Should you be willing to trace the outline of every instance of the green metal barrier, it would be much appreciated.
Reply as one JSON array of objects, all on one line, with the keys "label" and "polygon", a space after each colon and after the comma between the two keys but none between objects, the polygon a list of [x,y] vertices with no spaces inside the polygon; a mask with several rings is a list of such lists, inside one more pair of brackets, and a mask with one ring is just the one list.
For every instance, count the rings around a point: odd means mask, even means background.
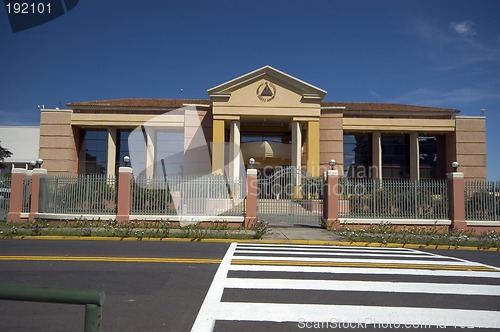
[{"label": "green metal barrier", "polygon": [[104,291],[85,289],[60,288],[50,287],[30,286],[22,285],[0,285],[0,300],[28,301],[33,302],[41,302],[85,305],[85,323],[84,332],[101,332],[102,306],[104,299]]}]

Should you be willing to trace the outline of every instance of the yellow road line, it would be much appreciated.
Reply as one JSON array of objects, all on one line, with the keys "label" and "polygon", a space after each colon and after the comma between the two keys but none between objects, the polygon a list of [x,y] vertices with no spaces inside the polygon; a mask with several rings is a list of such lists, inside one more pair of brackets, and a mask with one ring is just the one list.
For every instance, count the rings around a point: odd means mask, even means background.
[{"label": "yellow road line", "polygon": [[144,257],[115,257],[93,256],[21,256],[0,256],[0,261],[70,261],[93,262],[135,262],[142,263],[140,262],[151,263],[179,263],[202,264],[220,264],[221,259],[186,258],[166,258]]},{"label": "yellow road line", "polygon": [[[377,268],[420,269],[449,270],[498,271],[492,268],[484,266],[470,266],[462,265],[458,266],[425,264],[406,264],[384,263],[369,263],[347,262],[312,262],[290,261],[276,261],[254,260],[237,260],[232,260],[232,264],[239,265],[274,265],[305,266],[338,267],[354,267]],[[177,263],[200,264],[220,264],[222,259],[190,258],[172,258],[150,257],[121,257],[99,256],[45,256],[23,255],[9,256],[0,256],[0,261],[67,261],[90,262],[121,262],[144,263]]]},{"label": "yellow road line", "polygon": [[279,265],[302,266],[338,267],[354,267],[377,268],[386,268],[409,269],[422,269],[445,270],[459,270],[466,271],[464,270],[479,271],[498,271],[492,268],[484,266],[449,265],[419,264],[407,264],[385,263],[368,263],[346,262],[312,262],[290,261],[276,261],[254,260],[236,260],[232,260],[232,264],[239,265]]}]

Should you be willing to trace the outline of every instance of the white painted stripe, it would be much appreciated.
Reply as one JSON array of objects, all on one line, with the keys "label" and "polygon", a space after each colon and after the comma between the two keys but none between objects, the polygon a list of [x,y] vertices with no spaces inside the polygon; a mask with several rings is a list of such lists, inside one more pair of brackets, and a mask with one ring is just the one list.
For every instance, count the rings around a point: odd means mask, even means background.
[{"label": "white painted stripe", "polygon": [[254,254],[252,253],[261,254],[278,254],[301,255],[313,255],[334,256],[351,256],[374,257],[414,257],[418,258],[439,259],[450,259],[445,257],[434,256],[414,254],[392,253],[361,253],[351,252],[353,253],[345,252],[334,252],[326,251],[322,252],[314,251],[293,251],[275,250],[271,251],[255,250],[245,250],[237,249],[234,254]]},{"label": "white painted stripe", "polygon": [[232,260],[250,260],[273,261],[289,261],[312,262],[343,262],[347,263],[386,264],[401,264],[406,265],[410,264],[427,265],[437,265],[460,266],[483,266],[476,263],[470,262],[444,261],[416,260],[383,259],[367,259],[345,258],[327,258],[305,257],[274,256],[244,256],[234,255]]},{"label": "white painted stripe", "polygon": [[282,322],[328,322],[376,323],[381,324],[398,324],[404,328],[404,324],[414,324],[420,326],[429,325],[441,327],[445,325],[458,328],[463,327],[470,327],[500,329],[500,314],[496,311],[454,309],[397,307],[365,306],[333,305],[305,304],[250,303],[222,302],[218,306],[216,320],[259,321]]},{"label": "white painted stripe", "polygon": [[[429,253],[436,257],[453,259],[457,261],[466,262],[472,262],[468,260],[456,257],[450,256],[445,256],[432,253]],[[477,262],[473,262],[475,263],[478,265],[500,271],[500,268],[493,266],[492,266]]]},{"label": "white painted stripe", "polygon": [[201,332],[212,331],[215,323],[214,316],[223,294],[224,284],[231,262],[232,257],[236,247],[236,243],[231,243],[216,273],[196,319],[191,330],[193,332]]},{"label": "white painted stripe", "polygon": [[280,244],[269,244],[247,243],[238,243],[238,248],[243,247],[251,247],[272,248],[276,248],[285,247],[290,249],[288,250],[292,250],[292,248],[299,248],[296,250],[306,250],[306,248],[313,249],[319,249],[323,250],[328,249],[332,249],[350,251],[365,251],[369,252],[374,251],[380,251],[403,252],[407,253],[414,251],[420,252],[420,251],[408,248],[401,248],[379,247],[373,247],[341,246],[319,245],[302,245]]},{"label": "white painted stripe", "polygon": [[350,274],[365,274],[388,275],[405,275],[428,276],[466,277],[479,278],[500,278],[500,272],[476,271],[450,270],[438,270],[416,269],[401,269],[387,268],[337,267],[299,266],[289,266],[285,265],[281,266],[275,265],[231,265],[229,269],[231,271],[244,271],[267,272],[289,272],[312,273]]},{"label": "white painted stripe", "polygon": [[299,290],[351,291],[374,292],[403,293],[447,294],[462,295],[473,295],[500,296],[500,286],[493,285],[471,284],[431,283],[403,282],[366,281],[346,280],[314,280],[292,279],[268,279],[246,278],[227,278],[225,284],[225,288],[248,289]]}]

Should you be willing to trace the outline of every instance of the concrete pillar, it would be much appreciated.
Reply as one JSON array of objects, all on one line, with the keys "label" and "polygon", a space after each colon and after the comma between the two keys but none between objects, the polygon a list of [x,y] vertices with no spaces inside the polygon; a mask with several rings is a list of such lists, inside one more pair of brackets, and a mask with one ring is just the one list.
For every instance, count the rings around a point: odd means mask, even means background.
[{"label": "concrete pillar", "polygon": [[451,228],[456,229],[466,229],[467,227],[465,216],[465,189],[464,174],[460,172],[454,172],[448,173],[449,189],[449,204],[450,218],[452,222]]},{"label": "concrete pillar", "polygon": [[155,152],[156,138],[156,134],[155,130],[146,130],[146,152],[147,150],[146,157],[146,177],[151,179],[154,175]]},{"label": "concrete pillar", "polygon": [[246,210],[245,223],[245,227],[250,228],[254,226],[257,220],[257,202],[258,188],[257,169],[247,169],[246,202]]},{"label": "concrete pillar", "polygon": [[419,180],[420,178],[419,159],[419,135],[417,132],[413,132],[409,134],[410,156],[410,179],[413,180]]},{"label": "concrete pillar", "polygon": [[326,224],[327,228],[331,228],[336,229],[340,228],[339,215],[339,203],[338,180],[339,174],[338,170],[329,170],[324,174],[323,197],[323,222]]},{"label": "concrete pillar", "polygon": [[314,177],[319,176],[319,160],[320,156],[319,152],[320,134],[319,121],[308,121],[307,124],[307,170],[310,175]]},{"label": "concrete pillar", "polygon": [[125,222],[129,221],[130,217],[131,197],[131,181],[133,176],[131,167],[119,167],[118,188],[117,213],[116,218],[118,222]]},{"label": "concrete pillar", "polygon": [[11,185],[10,200],[9,211],[6,219],[7,221],[20,222],[21,220],[21,214],[23,205],[24,191],[24,182],[26,177],[27,169],[13,168],[11,172]]},{"label": "concrete pillar", "polygon": [[107,175],[108,177],[113,176],[115,176],[116,166],[116,158],[117,136],[117,132],[116,128],[110,126],[107,130]]},{"label": "concrete pillar", "polygon": [[229,166],[230,178],[236,181],[240,179],[240,169],[241,165],[240,162],[241,158],[240,153],[240,121],[232,121],[230,128],[230,157],[229,162],[230,162]]},{"label": "concrete pillar", "polygon": [[371,174],[372,178],[378,179],[382,180],[382,156],[381,137],[381,133],[379,132],[373,132],[372,135],[372,170]]},{"label": "concrete pillar", "polygon": [[294,121],[292,124],[292,150],[291,161],[292,165],[291,165],[294,170],[294,174],[292,179],[293,183],[294,191],[294,197],[299,199],[301,191],[301,169],[302,159],[301,161],[302,155],[302,135],[300,122]]},{"label": "concrete pillar", "polygon": [[224,120],[217,120],[213,119],[213,129],[212,152],[212,173],[224,175],[224,160],[225,138],[225,125]]},{"label": "concrete pillar", "polygon": [[47,169],[34,169],[31,176],[30,195],[31,198],[30,203],[30,210],[28,218],[28,221],[32,222],[35,220],[35,216],[39,211],[40,189],[40,185],[41,177],[47,174]]}]

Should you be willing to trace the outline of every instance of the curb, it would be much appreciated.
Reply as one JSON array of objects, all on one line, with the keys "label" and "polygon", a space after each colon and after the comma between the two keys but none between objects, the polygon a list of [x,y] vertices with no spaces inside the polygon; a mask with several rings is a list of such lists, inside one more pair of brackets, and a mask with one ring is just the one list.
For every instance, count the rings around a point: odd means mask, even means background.
[{"label": "curb", "polygon": [[7,239],[24,240],[52,240],[83,241],[137,241],[160,242],[196,242],[219,243],[230,243],[234,242],[245,243],[276,244],[311,245],[357,246],[360,247],[376,247],[397,248],[420,249],[443,250],[463,250],[467,251],[500,252],[500,248],[486,248],[482,249],[477,247],[465,246],[437,245],[413,244],[391,243],[384,244],[380,243],[366,242],[333,241],[323,240],[291,240],[267,239],[263,240],[257,239],[222,239],[200,238],[148,238],[126,237],[106,237],[84,236],[11,236],[7,237],[3,236],[0,240]]}]

